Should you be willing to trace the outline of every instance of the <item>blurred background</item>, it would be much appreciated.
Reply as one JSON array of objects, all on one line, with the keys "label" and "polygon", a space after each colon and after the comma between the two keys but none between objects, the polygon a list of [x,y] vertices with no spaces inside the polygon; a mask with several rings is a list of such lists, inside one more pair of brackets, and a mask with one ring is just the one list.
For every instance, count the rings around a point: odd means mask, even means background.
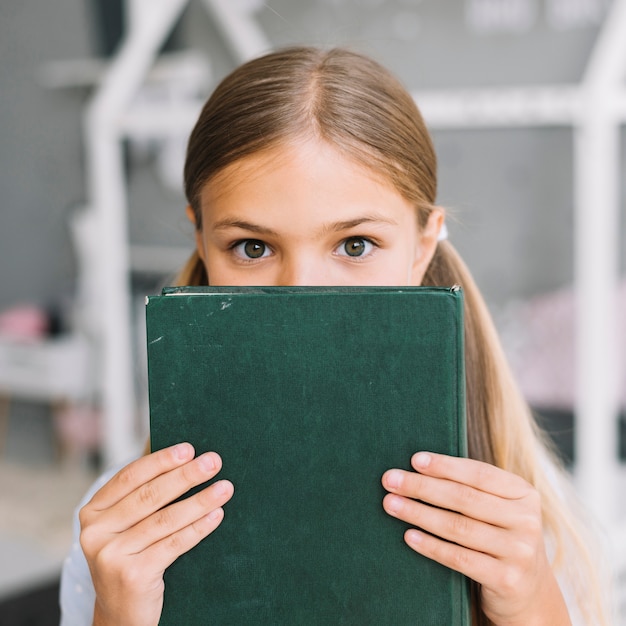
[{"label": "blurred background", "polygon": [[416,97],[434,137],[440,165],[439,203],[448,209],[450,238],[467,262],[487,300],[523,390],[574,477],[581,495],[606,529],[621,590],[616,602],[626,625],[626,554],[625,527],[626,391],[622,356],[626,349],[625,231],[626,2],[620,0],[207,0],[2,0],[0,7],[0,186],[2,202],[0,209],[0,624],[56,624],[59,568],[71,542],[72,511],[98,472],[139,452],[148,435],[143,320],[144,298],[168,283],[193,249],[192,231],[184,216],[182,169],[186,137],[205,98],[220,79],[242,61],[277,46],[295,43],[346,45],[372,55],[395,72]]}]

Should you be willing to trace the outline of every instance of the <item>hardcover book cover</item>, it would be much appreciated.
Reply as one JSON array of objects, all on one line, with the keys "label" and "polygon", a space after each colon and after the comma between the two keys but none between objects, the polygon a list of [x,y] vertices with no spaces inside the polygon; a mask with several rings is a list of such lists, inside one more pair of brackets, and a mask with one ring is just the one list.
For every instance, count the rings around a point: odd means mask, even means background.
[{"label": "hardcover book cover", "polygon": [[465,577],[413,552],[402,540],[406,524],[384,513],[381,475],[393,466],[409,469],[412,453],[423,450],[466,456],[465,387],[463,344],[463,296],[460,288],[316,287],[233,288],[229,287],[185,287],[168,289],[147,301],[147,334],[152,450],[189,440],[199,453],[213,449],[221,455],[224,467],[218,477],[230,479],[236,487],[233,498],[225,507],[225,519],[217,530],[166,570],[162,624],[402,625],[441,626],[470,624],[469,588]]}]

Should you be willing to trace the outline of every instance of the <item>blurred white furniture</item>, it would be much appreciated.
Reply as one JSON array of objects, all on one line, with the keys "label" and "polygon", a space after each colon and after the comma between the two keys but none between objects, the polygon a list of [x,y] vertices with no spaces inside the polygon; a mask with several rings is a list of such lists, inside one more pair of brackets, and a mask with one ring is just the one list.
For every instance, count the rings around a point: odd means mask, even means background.
[{"label": "blurred white furniture", "polygon": [[[86,110],[85,129],[87,168],[87,210],[97,241],[92,250],[91,272],[84,279],[97,294],[87,306],[96,313],[92,326],[101,368],[100,383],[104,421],[103,457],[106,463],[118,461],[136,453],[142,444],[137,439],[137,400],[133,384],[133,344],[131,334],[131,306],[130,277],[132,254],[128,240],[126,183],[123,153],[123,141],[135,137],[158,139],[186,136],[195,122],[204,98],[181,88],[172,91],[180,96],[155,105],[141,99],[140,89],[156,60],[161,47],[189,0],[129,0],[127,4],[129,27],[118,53],[106,69]],[[250,0],[204,0],[203,4],[239,63],[270,48],[270,44],[253,18],[253,13],[264,3]]]},{"label": "blurred white furniture", "polygon": [[602,521],[612,523],[616,511],[617,475],[625,470],[617,462],[617,420],[619,404],[619,347],[616,297],[619,283],[620,129],[626,122],[626,0],[614,0],[592,51],[580,85],[554,85],[414,93],[429,127],[441,129],[466,128],[522,128],[563,126],[572,128],[574,135],[575,294],[576,300],[576,380],[577,394],[575,410],[576,428],[576,479],[583,498]]},{"label": "blurred white furniture", "polygon": [[94,388],[93,357],[89,343],[81,335],[67,335],[58,338],[30,343],[0,339],[0,454],[5,450],[9,420],[11,416],[11,400],[18,399],[48,403],[54,407],[64,402],[83,401],[89,398]]},{"label": "blurred white furniture", "polygon": [[618,422],[620,381],[620,349],[617,297],[619,281],[620,209],[621,177],[620,131],[626,120],[626,0],[613,0],[579,85],[552,85],[532,87],[413,93],[429,127],[441,129],[468,128],[498,128],[563,126],[572,128],[574,135],[574,177],[575,255],[574,259],[576,322],[575,478],[579,494],[608,531],[614,566],[621,578],[617,601],[626,614],[626,527],[622,503],[626,484],[626,469],[617,459]]}]

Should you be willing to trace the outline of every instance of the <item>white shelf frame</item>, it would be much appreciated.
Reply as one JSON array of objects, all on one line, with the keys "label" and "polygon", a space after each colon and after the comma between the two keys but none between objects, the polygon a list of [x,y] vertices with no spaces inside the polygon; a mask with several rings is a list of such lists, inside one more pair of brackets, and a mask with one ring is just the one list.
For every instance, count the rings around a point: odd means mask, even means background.
[{"label": "white shelf frame", "polygon": [[[626,120],[626,0],[613,0],[580,84],[495,89],[413,93],[432,129],[536,127],[549,126],[571,127],[574,133],[575,225],[575,272],[577,312],[578,396],[576,404],[576,474],[581,494],[601,520],[609,522],[614,519],[617,419],[618,409],[615,298],[618,283],[619,147],[619,128]],[[106,71],[88,107],[85,118],[89,208],[98,219],[100,271],[94,278],[102,294],[101,321],[102,392],[105,423],[104,459],[109,463],[125,459],[139,448],[135,439],[136,403],[133,387],[129,275],[130,259],[127,232],[127,200],[121,148],[122,139],[135,134],[156,136],[190,130],[201,104],[174,111],[132,109],[131,104],[162,44],[189,0],[133,0],[130,5],[131,27],[119,52]],[[271,49],[271,45],[252,17],[258,3],[229,0],[204,0],[204,4],[239,62]]]},{"label": "white shelf frame", "polygon": [[[127,217],[128,203],[121,142],[130,135],[152,133],[158,128],[156,135],[190,131],[200,106],[184,111],[134,110],[132,102],[157,57],[160,47],[186,7],[188,0],[131,0],[128,4],[129,28],[118,52],[104,73],[85,112],[84,125],[88,179],[87,184],[87,210],[93,215],[98,233],[98,249],[94,252],[102,262],[95,264],[97,275],[90,278],[102,296],[96,324],[100,332],[98,350],[101,361],[101,389],[104,424],[103,458],[107,464],[123,461],[140,451],[143,443],[137,440],[137,401],[133,384],[133,352],[130,280],[131,255],[129,250]],[[271,45],[253,19],[255,3],[230,0],[204,0],[203,4],[217,24],[239,63],[270,49]]]},{"label": "white shelf frame", "polygon": [[617,373],[619,369],[617,304],[616,299],[619,284],[620,130],[626,119],[626,0],[614,0],[594,47],[580,84],[413,93],[431,129],[570,127],[574,134],[574,210],[575,218],[574,251],[575,298],[577,319],[576,328],[575,473],[576,484],[582,497],[597,517],[609,526],[616,522],[619,487],[624,470],[617,457],[619,394]]}]

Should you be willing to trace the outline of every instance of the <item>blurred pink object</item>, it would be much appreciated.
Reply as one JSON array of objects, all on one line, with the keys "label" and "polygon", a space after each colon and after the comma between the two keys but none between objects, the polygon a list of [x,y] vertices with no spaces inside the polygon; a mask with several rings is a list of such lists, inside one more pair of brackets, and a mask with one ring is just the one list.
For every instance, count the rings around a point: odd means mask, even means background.
[{"label": "blurred pink object", "polygon": [[47,334],[49,326],[49,321],[46,312],[35,306],[31,305],[20,305],[6,310],[0,314],[0,337],[12,340],[34,342],[42,340]]},{"label": "blurred pink object", "polygon": [[73,454],[96,450],[101,442],[101,417],[99,411],[88,405],[68,405],[55,412],[55,423],[58,438],[66,452]]},{"label": "blurred pink object", "polygon": [[[527,400],[532,406],[545,409],[572,410],[576,402],[576,370],[575,329],[576,317],[574,293],[572,289],[563,289],[538,296],[520,306],[515,313],[516,347],[509,351],[509,357],[521,389]],[[626,350],[626,280],[621,282],[616,298],[618,328],[615,338],[620,358],[618,377],[622,381],[625,365],[623,361]],[[620,384],[620,400],[622,410],[626,409],[626,385]],[[596,366],[602,368],[604,364],[600,363]]]}]

